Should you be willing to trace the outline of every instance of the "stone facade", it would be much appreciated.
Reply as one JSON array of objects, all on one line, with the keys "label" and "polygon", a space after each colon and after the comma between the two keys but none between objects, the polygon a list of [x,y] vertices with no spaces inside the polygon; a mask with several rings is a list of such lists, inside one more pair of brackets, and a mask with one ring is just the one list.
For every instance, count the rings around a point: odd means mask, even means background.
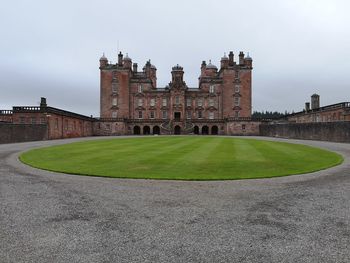
[{"label": "stone facade", "polygon": [[350,102],[344,102],[331,105],[323,106],[325,107],[320,107],[320,96],[314,93],[311,97],[311,109],[310,107],[310,103],[308,102],[305,103],[305,109],[302,111],[296,113],[290,114],[281,119],[285,121],[292,123],[301,123],[324,122],[347,121],[350,121]]},{"label": "stone facade", "polygon": [[56,108],[47,106],[45,98],[41,98],[41,102],[40,106],[14,106],[11,112],[11,122],[14,124],[33,125],[40,124],[45,124],[48,130],[47,133],[47,139],[59,139],[76,137],[93,136],[93,123],[95,119],[86,116]]},{"label": "stone facade", "polygon": [[228,56],[221,57],[220,69],[211,63],[202,62],[199,80],[199,86],[195,88],[188,87],[184,80],[184,72],[182,67],[178,65],[173,67],[171,73],[172,77],[170,83],[165,87],[161,88],[157,87],[156,67],[148,61],[140,72],[138,66],[128,57],[119,52],[117,64],[110,64],[105,56],[100,57],[100,123],[95,124],[97,134],[215,134],[257,134],[255,124],[251,124],[252,94],[252,59],[240,52],[238,62],[234,62],[234,55],[231,51]]}]

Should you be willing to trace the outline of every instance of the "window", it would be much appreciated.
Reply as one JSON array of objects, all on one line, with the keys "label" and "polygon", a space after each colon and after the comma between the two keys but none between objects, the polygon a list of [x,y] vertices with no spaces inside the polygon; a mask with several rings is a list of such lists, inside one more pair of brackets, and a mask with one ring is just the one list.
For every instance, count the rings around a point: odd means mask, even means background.
[{"label": "window", "polygon": [[186,103],[187,106],[191,106],[192,102],[192,99],[191,98],[187,98]]},{"label": "window", "polygon": [[237,71],[239,70],[235,71],[235,78],[239,78],[239,71]]},{"label": "window", "polygon": [[239,118],[240,114],[240,112],[239,111],[235,111],[235,117],[238,118]]},{"label": "window", "polygon": [[118,92],[118,88],[117,83],[112,83],[112,91],[113,93],[117,93]]},{"label": "window", "polygon": [[65,120],[65,130],[68,130],[68,120]]},{"label": "window", "polygon": [[140,108],[143,104],[143,99],[139,98],[138,101],[138,105]]},{"label": "window", "polygon": [[180,104],[180,100],[179,96],[176,96],[175,99],[175,104],[178,105]]},{"label": "window", "polygon": [[150,102],[150,106],[153,106],[151,107],[155,106],[155,98],[151,98]]},{"label": "window", "polygon": [[19,120],[20,118],[20,123],[23,124],[25,123],[25,117],[20,117]]},{"label": "window", "polygon": [[155,113],[156,112],[152,111],[150,113],[150,118],[153,119],[155,118]]},{"label": "window", "polygon": [[114,71],[112,73],[112,79],[117,79],[117,73],[118,72]]},{"label": "window", "polygon": [[202,111],[198,111],[198,118],[201,119],[202,117]]},{"label": "window", "polygon": [[200,107],[203,106],[203,101],[200,97],[197,101],[197,105]]},{"label": "window", "polygon": [[142,85],[140,84],[138,87],[138,93],[142,93],[143,89]]},{"label": "window", "polygon": [[167,111],[162,111],[162,117],[163,119],[167,119]]},{"label": "window", "polygon": [[209,101],[209,106],[212,107],[214,106],[214,99],[210,98]]},{"label": "window", "polygon": [[138,111],[138,118],[141,119],[143,118],[143,112],[142,111]]},{"label": "window", "polygon": [[32,116],[31,121],[32,124],[36,124],[36,119],[37,118],[33,117]]},{"label": "window", "polygon": [[238,84],[236,85],[235,86],[235,92],[238,93],[240,92],[240,85]]},{"label": "window", "polygon": [[117,118],[117,111],[113,111],[112,114],[112,118]]},{"label": "window", "polygon": [[209,112],[209,119],[214,119],[214,112]]},{"label": "window", "polygon": [[187,119],[191,119],[191,111],[187,111]]},{"label": "window", "polygon": [[209,87],[209,91],[210,93],[214,93],[215,91],[215,86],[214,85],[210,85]]},{"label": "window", "polygon": [[162,106],[167,106],[167,99],[165,98],[163,98],[162,102]]},{"label": "window", "polygon": [[113,106],[117,106],[117,98],[113,98],[112,103]]},{"label": "window", "polygon": [[58,129],[58,118],[56,118],[55,121],[55,129]]},{"label": "window", "polygon": [[234,105],[236,106],[240,106],[240,97],[235,97],[234,100]]}]

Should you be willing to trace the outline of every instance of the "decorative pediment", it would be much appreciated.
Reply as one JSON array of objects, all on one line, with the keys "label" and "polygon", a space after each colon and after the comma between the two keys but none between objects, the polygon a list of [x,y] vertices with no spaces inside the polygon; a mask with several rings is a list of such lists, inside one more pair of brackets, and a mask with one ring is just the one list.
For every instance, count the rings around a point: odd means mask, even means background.
[{"label": "decorative pediment", "polygon": [[135,97],[145,97],[145,95],[146,94],[142,93],[139,92],[135,94]]}]

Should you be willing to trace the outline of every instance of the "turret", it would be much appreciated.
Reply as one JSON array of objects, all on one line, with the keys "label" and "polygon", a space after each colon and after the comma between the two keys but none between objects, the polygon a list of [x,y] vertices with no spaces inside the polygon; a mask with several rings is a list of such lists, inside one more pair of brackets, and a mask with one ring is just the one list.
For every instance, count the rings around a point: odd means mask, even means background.
[{"label": "turret", "polygon": [[100,63],[100,67],[103,68],[101,67],[106,67],[108,63],[108,59],[106,58],[104,52],[103,54],[99,61]]},{"label": "turret", "polygon": [[217,70],[218,70],[216,66],[211,63],[211,61],[210,59],[208,65],[206,65],[205,74],[207,76],[213,77],[214,76],[217,74]]},{"label": "turret", "polygon": [[126,55],[123,60],[123,67],[127,69],[131,69],[132,65],[132,61],[130,57],[129,59],[127,52]]},{"label": "turret", "polygon": [[229,59],[226,55],[226,53],[224,53],[224,55],[221,59],[221,68],[223,69],[228,68],[229,64]]},{"label": "turret", "polygon": [[183,67],[182,67],[177,64],[177,65],[172,68],[172,73],[171,71],[172,77],[172,82],[175,83],[183,83],[183,76],[184,74]]},{"label": "turret", "polygon": [[247,56],[244,60],[244,63],[246,66],[251,68],[252,66],[252,59],[249,55],[249,52]]}]

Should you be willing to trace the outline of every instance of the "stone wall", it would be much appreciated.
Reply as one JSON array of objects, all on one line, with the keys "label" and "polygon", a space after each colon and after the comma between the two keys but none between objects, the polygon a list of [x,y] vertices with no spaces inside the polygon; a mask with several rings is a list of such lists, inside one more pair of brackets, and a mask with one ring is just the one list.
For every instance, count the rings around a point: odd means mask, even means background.
[{"label": "stone wall", "polygon": [[298,139],[317,140],[339,142],[350,142],[350,122],[346,121],[342,122],[303,123],[276,124],[261,124],[259,130],[260,128],[260,135],[263,136],[276,137]]},{"label": "stone wall", "polygon": [[20,124],[4,123],[0,123],[0,143],[9,143],[20,142],[33,141],[46,140],[47,138],[48,131],[47,130],[47,125],[45,124]]}]

